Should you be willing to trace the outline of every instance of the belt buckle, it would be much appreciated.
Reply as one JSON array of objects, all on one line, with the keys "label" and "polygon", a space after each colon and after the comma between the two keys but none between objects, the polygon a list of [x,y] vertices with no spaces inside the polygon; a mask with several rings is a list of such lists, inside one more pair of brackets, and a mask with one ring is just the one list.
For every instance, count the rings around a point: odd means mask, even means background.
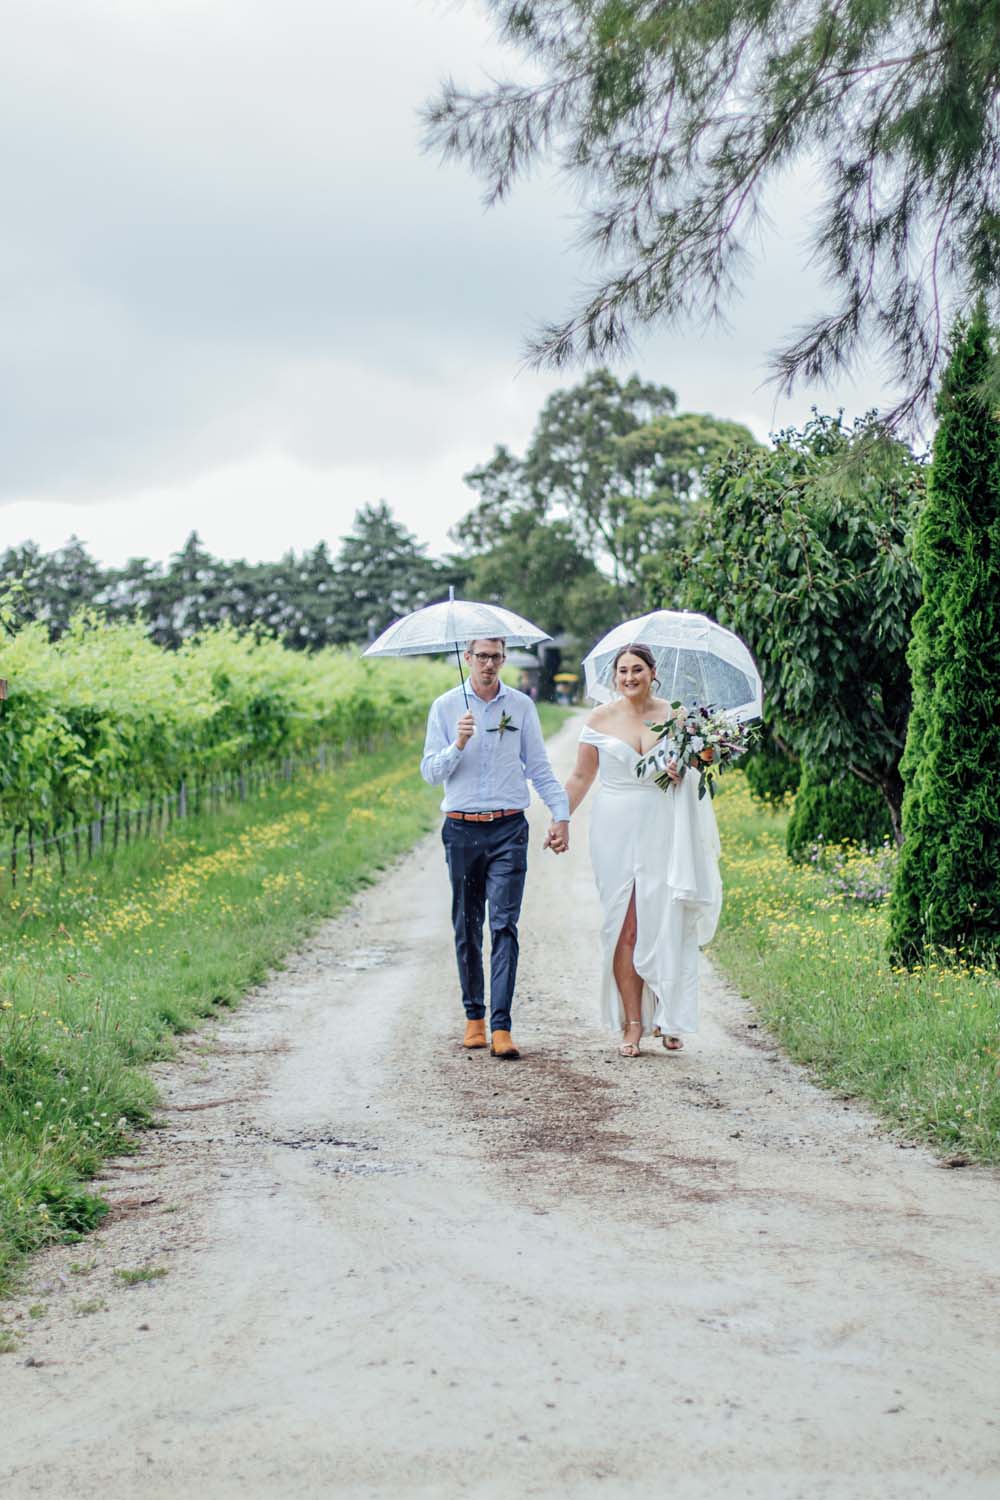
[{"label": "belt buckle", "polygon": [[479,821],[491,822],[494,821],[496,814],[492,811],[479,814]]}]

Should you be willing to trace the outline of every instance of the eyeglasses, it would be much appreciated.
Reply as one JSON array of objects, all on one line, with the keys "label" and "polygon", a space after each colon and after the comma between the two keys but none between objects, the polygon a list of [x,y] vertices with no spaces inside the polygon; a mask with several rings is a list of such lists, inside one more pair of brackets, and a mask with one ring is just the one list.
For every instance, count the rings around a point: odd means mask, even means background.
[{"label": "eyeglasses", "polygon": [[488,653],[476,652],[471,654],[474,660],[483,666],[490,664],[498,666],[505,660],[505,653]]}]

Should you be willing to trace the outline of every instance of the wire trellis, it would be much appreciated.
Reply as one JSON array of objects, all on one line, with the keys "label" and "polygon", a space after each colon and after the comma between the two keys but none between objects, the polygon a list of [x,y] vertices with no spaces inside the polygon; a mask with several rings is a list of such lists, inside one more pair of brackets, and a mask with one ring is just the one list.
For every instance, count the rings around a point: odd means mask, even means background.
[{"label": "wire trellis", "polygon": [[0,829],[0,848],[4,851],[0,874],[0,891],[6,881],[13,891],[21,878],[30,883],[39,864],[56,857],[61,877],[67,875],[71,859],[74,867],[100,856],[113,858],[117,850],[144,838],[161,837],[176,823],[189,817],[215,813],[235,801],[246,802],[282,782],[289,782],[304,774],[320,774],[392,738],[388,731],[360,742],[348,741],[338,745],[321,744],[307,756],[284,756],[271,762],[249,764],[219,777],[205,780],[192,771],[181,775],[173,792],[155,792],[138,801],[127,793],[94,804],[92,817],[65,827],[48,828],[31,820]]}]

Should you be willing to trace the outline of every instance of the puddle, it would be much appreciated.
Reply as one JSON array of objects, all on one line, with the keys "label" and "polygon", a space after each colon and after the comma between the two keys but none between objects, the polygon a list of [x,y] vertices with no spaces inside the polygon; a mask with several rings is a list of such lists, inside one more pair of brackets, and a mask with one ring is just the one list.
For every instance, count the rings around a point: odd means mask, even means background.
[{"label": "puddle", "polygon": [[355,950],[353,954],[341,960],[341,966],[353,971],[362,971],[374,969],[387,964],[390,958],[389,949],[381,947],[363,947]]},{"label": "puddle", "polygon": [[290,1149],[311,1151],[331,1147],[367,1152],[378,1151],[379,1147],[374,1144],[341,1138],[331,1135],[304,1135],[285,1138],[272,1135],[268,1137],[272,1144]]},{"label": "puddle", "polygon": [[244,1127],[242,1135],[265,1141],[270,1145],[297,1152],[316,1153],[309,1165],[323,1172],[336,1175],[368,1176],[405,1173],[409,1168],[394,1162],[374,1161],[370,1158],[381,1149],[376,1142],[343,1137],[333,1134],[306,1131],[282,1134],[265,1132],[254,1126]]},{"label": "puddle", "polygon": [[365,1161],[346,1157],[331,1159],[323,1157],[312,1161],[311,1166],[319,1171],[335,1175],[371,1176],[380,1175],[401,1175],[408,1169],[399,1163]]}]

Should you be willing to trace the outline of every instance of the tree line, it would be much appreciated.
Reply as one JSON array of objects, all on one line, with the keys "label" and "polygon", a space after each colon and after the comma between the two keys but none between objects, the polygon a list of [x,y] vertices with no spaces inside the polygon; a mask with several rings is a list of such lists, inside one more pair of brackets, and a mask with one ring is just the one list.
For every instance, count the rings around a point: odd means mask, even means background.
[{"label": "tree line", "polygon": [[[171,648],[217,624],[256,630],[298,650],[369,641],[396,617],[455,590],[504,604],[539,621],[553,636],[567,634],[584,648],[606,628],[666,588],[665,559],[678,556],[701,494],[704,466],[736,446],[757,446],[745,426],[710,415],[677,412],[672,388],[599,369],[546,401],[525,453],[516,455],[503,445],[465,477],[475,503],[453,530],[454,551],[437,559],[394,515],[386,501],[363,505],[335,552],[323,541],[301,555],[290,552],[275,563],[214,558],[194,532],[166,565],[140,557],[119,568],[103,568],[76,537],[49,554],[29,542],[0,554],[0,586],[19,584],[21,619],[44,623],[54,639],[67,631],[75,611],[87,605],[111,620],[142,620],[155,644]],[[677,594],[679,574],[669,586]]]},{"label": "tree line", "polygon": [[66,633],[76,612],[87,606],[111,621],[141,620],[154,644],[172,649],[209,628],[225,624],[278,639],[291,648],[311,650],[369,640],[394,618],[446,593],[449,584],[462,582],[463,566],[427,557],[427,549],[395,519],[385,501],[363,506],[335,554],[324,541],[300,555],[290,551],[277,562],[230,561],[213,556],[194,532],[166,565],[138,557],[119,568],[100,566],[77,537],[49,554],[30,541],[0,553],[0,589],[14,585],[19,619],[43,623],[54,640]]}]

